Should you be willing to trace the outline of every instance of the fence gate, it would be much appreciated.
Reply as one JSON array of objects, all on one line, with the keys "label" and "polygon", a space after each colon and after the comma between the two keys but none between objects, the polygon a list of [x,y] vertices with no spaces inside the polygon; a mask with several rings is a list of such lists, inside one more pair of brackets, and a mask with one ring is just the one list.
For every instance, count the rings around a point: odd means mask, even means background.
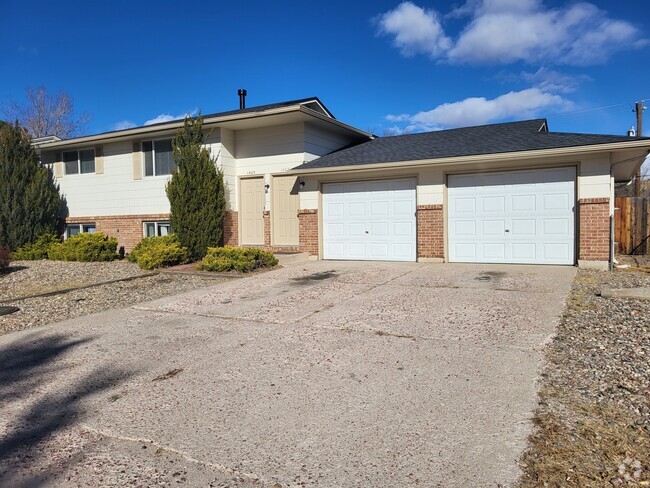
[{"label": "fence gate", "polygon": [[615,200],[615,240],[617,243],[617,253],[622,254],[634,254],[639,255],[650,254],[650,198],[646,197],[617,197]]}]

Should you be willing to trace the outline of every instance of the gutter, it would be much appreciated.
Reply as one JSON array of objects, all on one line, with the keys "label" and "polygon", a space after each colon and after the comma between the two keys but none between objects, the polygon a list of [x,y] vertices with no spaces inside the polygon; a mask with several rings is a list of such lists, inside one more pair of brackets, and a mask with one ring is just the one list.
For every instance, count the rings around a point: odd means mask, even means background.
[{"label": "gutter", "polygon": [[[47,150],[76,145],[100,142],[101,141],[111,141],[117,139],[127,139],[159,132],[164,132],[181,128],[184,124],[184,120],[178,120],[161,125],[157,124],[149,126],[145,126],[119,131],[115,131],[77,138],[45,143],[37,145],[42,150]],[[258,118],[295,112],[299,112],[322,120],[333,124],[341,128],[358,134],[369,139],[373,138],[372,134],[366,132],[319,113],[302,105],[296,105],[292,106],[272,109],[261,112],[250,112],[242,114],[204,118],[203,122],[204,126],[209,126],[224,123],[248,119]]]}]

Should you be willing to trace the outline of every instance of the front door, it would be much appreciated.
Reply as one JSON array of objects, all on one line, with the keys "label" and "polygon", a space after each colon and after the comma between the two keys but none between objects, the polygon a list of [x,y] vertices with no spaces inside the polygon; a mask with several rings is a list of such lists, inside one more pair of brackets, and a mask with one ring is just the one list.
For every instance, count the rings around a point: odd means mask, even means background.
[{"label": "front door", "polygon": [[243,179],[240,181],[241,195],[241,206],[240,210],[241,216],[241,243],[243,246],[250,245],[264,245],[264,225],[263,214],[265,203],[264,178],[252,178],[250,179]]}]

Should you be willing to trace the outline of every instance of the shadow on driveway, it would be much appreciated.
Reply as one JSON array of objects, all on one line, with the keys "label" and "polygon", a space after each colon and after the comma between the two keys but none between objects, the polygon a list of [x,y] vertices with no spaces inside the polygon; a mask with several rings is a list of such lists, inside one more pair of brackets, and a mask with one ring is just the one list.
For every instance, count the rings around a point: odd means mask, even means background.
[{"label": "shadow on driveway", "polygon": [[[43,445],[54,435],[61,432],[85,415],[83,403],[84,399],[121,383],[130,377],[131,373],[117,368],[94,370],[64,389],[52,389],[49,384],[56,374],[73,376],[71,369],[75,366],[65,362],[65,355],[73,349],[93,341],[93,338],[73,339],[63,334],[43,336],[37,332],[0,347],[0,420],[13,419],[8,423],[0,424],[0,486],[40,487],[54,473],[53,467],[32,476],[26,476],[22,469],[34,465],[37,459],[46,455]],[[60,473],[59,465],[55,470]]]}]

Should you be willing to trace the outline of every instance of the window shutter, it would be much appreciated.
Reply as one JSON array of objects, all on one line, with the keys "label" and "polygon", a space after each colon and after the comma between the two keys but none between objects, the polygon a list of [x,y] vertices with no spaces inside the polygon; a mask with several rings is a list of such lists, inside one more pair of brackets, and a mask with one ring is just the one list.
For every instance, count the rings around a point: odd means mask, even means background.
[{"label": "window shutter", "polygon": [[63,170],[62,153],[58,151],[55,155],[54,169],[53,172],[55,177],[58,178],[62,178],[63,176]]},{"label": "window shutter", "polygon": [[104,172],[104,163],[103,150],[103,146],[96,146],[95,149],[95,173],[98,174],[103,174]]},{"label": "window shutter", "polygon": [[133,180],[142,180],[142,159],[141,146],[140,142],[133,142]]}]

